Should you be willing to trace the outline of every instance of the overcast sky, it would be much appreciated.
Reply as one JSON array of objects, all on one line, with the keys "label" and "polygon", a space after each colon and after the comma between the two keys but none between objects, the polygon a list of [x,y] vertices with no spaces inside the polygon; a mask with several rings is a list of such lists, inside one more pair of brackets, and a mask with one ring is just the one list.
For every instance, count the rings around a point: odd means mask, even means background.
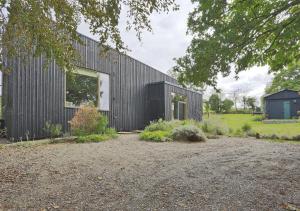
[{"label": "overcast sky", "polygon": [[[130,50],[129,55],[165,73],[174,66],[175,63],[173,59],[184,55],[187,48],[191,40],[191,37],[186,35],[187,27],[187,20],[188,14],[192,11],[193,7],[189,0],[177,0],[177,2],[180,6],[180,10],[166,14],[154,14],[151,18],[151,24],[153,29],[153,33],[147,32],[143,32],[142,42],[139,42],[134,32],[126,32],[125,27],[125,15],[121,15],[121,19],[120,28],[123,40]],[[235,80],[233,76],[225,78],[219,77],[218,83],[218,87],[222,89],[225,97],[232,97],[233,92],[238,91],[242,95],[246,95],[254,97],[258,99],[263,95],[266,84],[271,82],[271,76],[267,75],[268,67],[255,67],[250,70],[242,73],[241,72],[239,80]],[[78,32],[93,38],[97,40],[97,36],[93,36],[89,31],[87,24],[83,23],[79,26]],[[205,93],[205,97],[209,95],[213,90],[209,88]]]}]

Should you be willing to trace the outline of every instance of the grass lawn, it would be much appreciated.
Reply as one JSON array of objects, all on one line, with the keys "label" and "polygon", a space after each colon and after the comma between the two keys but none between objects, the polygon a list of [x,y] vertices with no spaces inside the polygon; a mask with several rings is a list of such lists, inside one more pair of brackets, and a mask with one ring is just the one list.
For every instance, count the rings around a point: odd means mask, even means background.
[{"label": "grass lawn", "polygon": [[[211,115],[210,119],[214,120],[215,121],[220,121],[228,127],[234,130],[241,129],[242,126],[247,123],[251,126],[254,131],[259,133],[261,134],[270,135],[274,134],[282,136],[282,135],[291,136],[300,135],[300,123],[296,123],[274,124],[265,124],[261,122],[257,121],[254,121],[255,116],[254,116],[250,114],[222,114],[220,115]],[[207,119],[207,116],[203,117]]]}]

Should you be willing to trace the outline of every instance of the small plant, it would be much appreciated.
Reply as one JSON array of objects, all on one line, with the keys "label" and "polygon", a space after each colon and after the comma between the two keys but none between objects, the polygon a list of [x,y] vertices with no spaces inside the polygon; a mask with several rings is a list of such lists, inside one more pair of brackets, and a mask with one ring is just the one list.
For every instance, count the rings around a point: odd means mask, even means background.
[{"label": "small plant", "polygon": [[206,141],[207,139],[204,133],[197,127],[193,125],[185,125],[174,128],[172,131],[171,136],[173,140],[185,140],[189,141],[196,142]]},{"label": "small plant", "polygon": [[60,124],[53,124],[49,121],[48,120],[45,124],[44,131],[49,135],[51,140],[53,140],[53,139],[58,137],[62,135],[62,125]]},{"label": "small plant", "polygon": [[110,136],[112,138],[117,138],[118,136],[116,130],[113,128],[106,128],[104,134]]},{"label": "small plant", "polygon": [[251,125],[250,125],[246,123],[241,127],[243,128],[241,128],[243,132],[247,133],[250,132],[252,128]]},{"label": "small plant", "polygon": [[167,137],[169,137],[169,133],[168,131],[164,131],[159,130],[155,131],[143,131],[140,135],[140,139],[143,140],[149,141],[162,142],[169,141],[171,140]]}]

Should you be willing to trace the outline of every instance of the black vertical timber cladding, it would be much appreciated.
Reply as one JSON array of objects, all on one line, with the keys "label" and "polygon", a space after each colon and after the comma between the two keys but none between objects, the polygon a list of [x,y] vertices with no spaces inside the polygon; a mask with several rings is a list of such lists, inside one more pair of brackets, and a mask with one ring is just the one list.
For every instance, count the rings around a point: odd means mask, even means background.
[{"label": "black vertical timber cladding", "polygon": [[[65,107],[65,74],[57,65],[54,60],[50,63],[47,69],[43,68],[45,61],[44,57],[34,58],[30,56],[26,62],[18,58],[14,59],[5,59],[7,65],[12,71],[8,74],[4,76],[4,92],[5,99],[4,106],[5,112],[4,116],[6,125],[8,128],[8,136],[15,139],[24,139],[27,133],[32,138],[44,137],[46,135],[43,130],[46,120],[56,124],[62,124],[64,131],[69,131],[69,126],[68,121],[72,119],[76,109]],[[112,50],[105,55],[100,55],[101,49],[96,41],[82,35],[81,36],[84,46],[75,41],[74,46],[82,56],[78,63],[78,67],[109,74],[110,76],[110,111],[101,112],[109,118],[110,126],[115,128],[120,131],[128,131],[138,129],[142,129],[149,121],[148,113],[150,109],[148,105],[148,84],[161,81],[177,84],[177,81],[169,76],[150,67],[128,56]],[[191,92],[188,95],[194,108],[189,113],[190,117],[196,119],[202,119],[199,115],[202,101],[196,101],[200,97],[196,94]],[[164,95],[168,96],[167,89],[181,90],[177,86],[165,85],[166,86]],[[170,118],[170,112],[166,109],[166,119]],[[170,102],[166,101],[165,107],[168,108]]]},{"label": "black vertical timber cladding", "polygon": [[[198,121],[202,121],[202,94],[198,92],[192,91],[181,87],[175,84],[168,82],[163,81],[154,83],[148,85],[148,92],[149,96],[148,99],[149,109],[148,114],[151,114],[148,118],[149,121],[156,120],[160,118],[167,120],[172,120],[172,108],[171,110],[172,102],[172,98],[171,93],[179,94],[187,97],[187,110],[188,114],[187,119],[193,119]],[[154,104],[156,101],[158,105]]]}]

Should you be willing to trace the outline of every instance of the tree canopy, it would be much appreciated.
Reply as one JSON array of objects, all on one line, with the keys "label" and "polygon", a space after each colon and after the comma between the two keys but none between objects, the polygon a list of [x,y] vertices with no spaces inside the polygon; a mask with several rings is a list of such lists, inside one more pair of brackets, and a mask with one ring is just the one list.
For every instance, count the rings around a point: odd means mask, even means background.
[{"label": "tree canopy", "polygon": [[0,17],[0,22],[1,44],[3,48],[10,57],[31,54],[35,56],[44,55],[48,62],[54,58],[59,66],[68,68],[72,68],[76,58],[76,53],[73,47],[73,41],[81,41],[76,29],[82,20],[89,24],[91,33],[99,36],[99,41],[102,46],[108,46],[108,44],[120,51],[126,50],[126,47],[121,38],[118,26],[121,12],[123,9],[127,11],[127,30],[131,29],[135,30],[138,38],[141,39],[141,34],[143,30],[151,31],[150,19],[150,15],[155,12],[167,12],[173,9],[175,10],[179,7],[175,4],[175,0],[153,0],[149,1],[131,0],[28,0],[2,0],[0,3],[1,10]]},{"label": "tree canopy", "polygon": [[296,60],[300,60],[300,0],[259,0],[247,1],[233,0],[229,1],[209,0],[204,1],[198,0],[192,0],[196,6],[193,12],[190,13],[188,21],[188,31],[193,37],[192,41],[184,57],[177,59],[177,64],[173,69],[179,73],[179,82],[191,82],[198,87],[203,83],[216,87],[218,74],[228,76],[233,69],[237,73],[256,65],[269,65],[273,72],[281,72],[283,68]]},{"label": "tree canopy", "polygon": [[289,65],[280,72],[276,73],[272,81],[271,85],[267,87],[265,91],[268,94],[277,92],[283,89],[290,89],[298,91],[300,90],[300,62],[296,62],[294,63]]},{"label": "tree canopy", "polygon": [[234,104],[234,102],[233,101],[229,99],[224,99],[226,100],[222,101],[222,107],[221,105],[222,111],[223,112],[228,113],[232,108]]}]

